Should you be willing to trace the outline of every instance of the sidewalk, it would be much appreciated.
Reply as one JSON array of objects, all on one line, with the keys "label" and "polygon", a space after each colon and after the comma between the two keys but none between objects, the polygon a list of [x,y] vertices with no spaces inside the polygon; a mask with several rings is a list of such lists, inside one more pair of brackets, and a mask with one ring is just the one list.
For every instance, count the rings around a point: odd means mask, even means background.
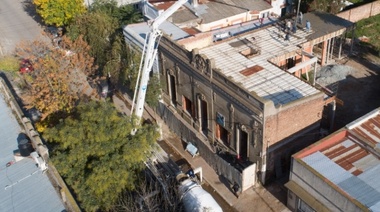
[{"label": "sidewalk", "polygon": [[[205,160],[200,155],[193,158],[189,153],[185,151],[180,138],[169,130],[168,126],[157,116],[151,117],[147,114],[152,114],[153,111],[146,107],[149,111],[144,113],[144,118],[156,119],[157,123],[161,123],[163,141],[164,139],[167,144],[171,146],[173,150],[186,160],[190,164],[192,168],[202,167],[203,180],[213,188],[225,201],[237,211],[242,212],[248,212],[257,211],[264,212],[271,211],[276,212],[289,211],[286,207],[267,190],[259,185],[255,188],[251,188],[246,191],[237,198],[230,189],[228,182],[218,175],[216,173],[213,168],[209,166]],[[128,97],[129,96],[119,97],[115,95],[113,100],[117,109],[130,116],[130,111],[127,105],[130,105],[130,102],[125,105],[125,101],[132,102]]]},{"label": "sidewalk", "polygon": [[211,168],[203,158],[199,156],[192,158],[190,154],[184,150],[180,138],[170,131],[166,125],[162,124],[163,139],[179,154],[194,168],[202,167],[203,176],[203,180],[207,182],[228,204],[238,211],[241,212],[264,211],[262,212],[271,211],[277,212],[284,211],[289,211],[285,206],[268,191],[260,185],[255,188],[249,189],[242,194],[237,198],[230,189],[228,184],[222,182],[224,179],[217,175],[213,168]]}]

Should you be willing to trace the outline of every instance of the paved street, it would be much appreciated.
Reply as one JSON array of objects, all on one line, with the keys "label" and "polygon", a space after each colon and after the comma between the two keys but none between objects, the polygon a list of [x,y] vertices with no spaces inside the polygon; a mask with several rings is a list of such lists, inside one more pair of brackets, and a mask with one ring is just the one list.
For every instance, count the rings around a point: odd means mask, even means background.
[{"label": "paved street", "polygon": [[34,19],[33,16],[36,17],[33,7],[31,7],[31,3],[26,3],[32,0],[1,0],[0,9],[0,56],[13,53],[15,47],[20,41],[25,40],[34,40],[39,38],[48,41],[47,38],[42,36],[41,31],[42,29],[37,21],[39,21],[38,18]]}]

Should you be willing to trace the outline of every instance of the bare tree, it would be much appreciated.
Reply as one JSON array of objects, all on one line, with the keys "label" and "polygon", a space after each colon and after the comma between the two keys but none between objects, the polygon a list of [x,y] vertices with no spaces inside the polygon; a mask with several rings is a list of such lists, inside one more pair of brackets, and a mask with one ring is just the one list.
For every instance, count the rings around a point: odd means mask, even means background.
[{"label": "bare tree", "polygon": [[154,177],[149,173],[146,175],[141,177],[139,182],[136,185],[136,189],[133,191],[125,191],[120,197],[118,202],[114,207],[113,211],[118,212],[124,211],[133,212],[149,211],[150,212],[168,212],[172,211],[175,212],[179,212],[183,211],[183,206],[177,191],[177,184],[175,178],[162,175],[163,176]]}]

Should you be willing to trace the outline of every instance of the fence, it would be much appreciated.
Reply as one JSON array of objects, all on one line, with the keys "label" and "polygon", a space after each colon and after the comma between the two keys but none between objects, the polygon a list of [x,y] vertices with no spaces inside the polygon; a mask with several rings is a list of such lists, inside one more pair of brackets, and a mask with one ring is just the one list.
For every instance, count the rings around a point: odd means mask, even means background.
[{"label": "fence", "polygon": [[353,22],[357,22],[363,19],[364,19],[380,14],[380,1],[376,1],[360,6],[341,12],[337,14],[337,16],[350,21]]}]

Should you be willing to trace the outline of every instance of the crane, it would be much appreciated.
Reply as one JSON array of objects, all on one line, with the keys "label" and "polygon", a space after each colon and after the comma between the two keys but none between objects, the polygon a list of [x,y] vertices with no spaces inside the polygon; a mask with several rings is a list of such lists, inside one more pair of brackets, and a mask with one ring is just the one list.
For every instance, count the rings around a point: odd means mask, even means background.
[{"label": "crane", "polygon": [[[139,69],[137,81],[135,89],[131,111],[131,116],[133,113],[136,117],[136,122],[139,126],[143,114],[146,94],[149,79],[149,75],[156,57],[160,37],[161,39],[162,33],[160,29],[159,31],[159,26],[176,11],[184,4],[189,0],[179,0],[162,13],[155,19],[148,24],[150,29],[148,34],[145,40],[141,59]],[[137,100],[136,97],[136,92],[138,91],[137,96]],[[134,106],[135,100],[136,104],[134,108]],[[139,79],[141,74],[141,80]],[[133,130],[136,131],[136,129]]]}]

